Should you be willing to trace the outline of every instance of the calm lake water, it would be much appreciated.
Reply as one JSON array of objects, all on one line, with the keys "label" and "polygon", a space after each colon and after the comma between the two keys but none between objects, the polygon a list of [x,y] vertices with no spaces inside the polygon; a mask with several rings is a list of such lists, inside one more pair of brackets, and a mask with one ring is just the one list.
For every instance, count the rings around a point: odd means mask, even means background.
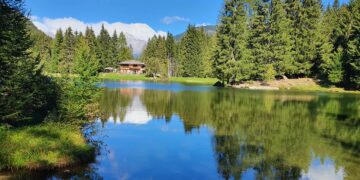
[{"label": "calm lake water", "polygon": [[224,89],[219,89],[207,86],[194,86],[179,84],[165,84],[146,82],[106,82],[100,86],[104,87],[100,102],[102,115],[94,124],[96,131],[95,140],[101,141],[101,153],[96,157],[96,162],[81,168],[71,168],[66,172],[57,172],[46,177],[54,178],[129,179],[290,179],[319,179],[323,180],[338,179],[360,179],[360,96],[348,94],[313,93],[282,91],[259,91]]}]

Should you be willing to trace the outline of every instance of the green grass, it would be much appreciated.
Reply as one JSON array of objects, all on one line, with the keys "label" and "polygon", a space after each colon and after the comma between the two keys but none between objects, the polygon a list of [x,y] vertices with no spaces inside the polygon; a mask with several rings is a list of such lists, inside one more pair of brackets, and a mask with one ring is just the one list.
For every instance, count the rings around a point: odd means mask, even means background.
[{"label": "green grass", "polygon": [[305,85],[303,86],[298,86],[290,88],[290,90],[301,91],[314,91],[323,92],[340,93],[351,93],[360,94],[360,91],[355,91],[345,90],[344,88],[334,87],[325,87],[318,85],[313,85],[309,86]]},{"label": "green grass", "polygon": [[18,128],[5,128],[0,126],[0,170],[18,169],[39,170],[58,168],[90,161],[94,158],[94,148],[88,145],[81,132],[77,126],[69,125],[65,125],[58,123],[43,123],[39,125]]},{"label": "green grass", "polygon": [[144,81],[148,81],[152,80],[151,78],[147,77],[144,75],[130,75],[132,74],[128,75],[115,73],[103,73],[99,75],[100,79],[109,80],[135,80]]},{"label": "green grass", "polygon": [[189,78],[183,77],[172,77],[166,80],[156,79],[150,78],[152,77],[147,77],[144,75],[125,75],[117,73],[102,73],[104,74],[100,74],[100,79],[107,80],[120,80],[147,81],[151,81],[170,82],[186,83],[193,84],[197,84],[212,85],[216,83],[218,79],[214,78],[199,78],[187,77]]},{"label": "green grass", "polygon": [[210,85],[214,85],[218,80],[215,78],[199,78],[187,77],[189,78],[185,77],[171,77],[170,80],[172,82],[186,83],[193,84],[199,84]]}]

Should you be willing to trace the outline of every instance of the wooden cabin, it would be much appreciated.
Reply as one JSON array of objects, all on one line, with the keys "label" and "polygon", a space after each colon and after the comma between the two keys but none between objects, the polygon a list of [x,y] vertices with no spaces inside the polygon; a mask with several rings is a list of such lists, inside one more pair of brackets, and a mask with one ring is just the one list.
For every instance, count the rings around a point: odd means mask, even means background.
[{"label": "wooden cabin", "polygon": [[142,62],[135,60],[128,60],[130,61],[126,61],[119,63],[118,73],[119,71],[122,74],[144,74],[145,72],[145,64]]}]

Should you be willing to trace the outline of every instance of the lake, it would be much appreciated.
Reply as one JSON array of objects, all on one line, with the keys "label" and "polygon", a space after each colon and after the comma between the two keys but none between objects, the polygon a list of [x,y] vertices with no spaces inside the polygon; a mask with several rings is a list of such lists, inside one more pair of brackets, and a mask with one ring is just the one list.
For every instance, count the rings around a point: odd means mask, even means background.
[{"label": "lake", "polygon": [[167,84],[148,82],[116,82],[108,81],[101,84],[103,88],[100,100],[100,108],[101,116],[92,124],[95,131],[93,139],[100,142],[101,150],[94,163],[78,168],[74,168],[44,176],[49,178],[134,179],[327,179],[360,179],[360,96],[351,94],[334,94],[315,92],[270,91],[258,91],[231,89],[220,89],[208,86],[187,85],[174,83]]}]

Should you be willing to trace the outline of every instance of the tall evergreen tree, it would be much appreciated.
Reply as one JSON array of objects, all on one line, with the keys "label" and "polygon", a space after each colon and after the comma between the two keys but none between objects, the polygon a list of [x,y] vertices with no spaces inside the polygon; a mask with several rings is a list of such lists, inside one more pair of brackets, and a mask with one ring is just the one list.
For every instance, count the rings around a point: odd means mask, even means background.
[{"label": "tall evergreen tree", "polygon": [[36,111],[43,107],[45,107],[49,96],[46,93],[49,87],[44,87],[50,84],[49,80],[40,74],[42,69],[39,65],[40,58],[34,58],[30,55],[29,51],[32,45],[32,42],[29,36],[27,25],[28,20],[23,9],[23,1],[19,0],[0,0],[0,23],[1,21],[0,30],[0,96],[0,122],[10,123],[11,124],[16,121],[27,120],[33,118]]},{"label": "tall evergreen tree", "polygon": [[204,73],[203,69],[204,63],[202,55],[203,55],[203,50],[204,40],[200,31],[194,26],[189,25],[187,30],[184,36],[181,40],[180,45],[181,51],[182,75],[185,77],[203,77]]},{"label": "tall evergreen tree", "polygon": [[111,38],[110,49],[111,47],[111,56],[110,58],[111,60],[109,64],[112,67],[116,67],[117,65],[118,59],[117,61],[118,50],[117,46],[118,40],[118,36],[116,30],[115,30]]},{"label": "tall evergreen tree", "polygon": [[272,0],[271,3],[270,29],[270,43],[271,47],[270,47],[272,54],[271,60],[278,75],[283,76],[290,76],[294,74],[296,69],[294,60],[293,56],[294,56],[293,48],[294,50],[294,43],[291,38],[290,31],[291,22],[288,18],[285,9],[285,4],[280,0]]},{"label": "tall evergreen tree", "polygon": [[251,29],[250,44],[252,55],[253,62],[256,63],[256,67],[255,72],[256,70],[255,78],[263,80],[272,80],[275,76],[273,64],[272,53],[270,47],[271,46],[270,41],[271,35],[270,35],[269,12],[269,7],[268,3],[261,1],[257,1],[255,5],[256,9],[255,15],[252,25]]},{"label": "tall evergreen tree", "polygon": [[215,72],[215,76],[223,83],[230,83],[230,81],[246,80],[250,79],[252,69],[253,65],[250,58],[250,52],[248,48],[248,40],[249,34],[248,30],[247,13],[245,10],[245,1],[241,0],[226,0],[223,12],[221,13],[220,22],[217,29],[217,48],[214,55],[213,66]]},{"label": "tall evergreen tree", "polygon": [[343,79],[343,69],[342,65],[343,55],[343,49],[340,47],[335,47],[336,40],[334,39],[336,31],[338,21],[337,12],[338,10],[334,8],[328,8],[323,14],[321,19],[320,30],[318,35],[319,37],[319,41],[321,44],[320,49],[318,52],[320,57],[320,61],[315,62],[315,67],[318,67],[315,73],[319,75],[323,79],[330,83],[336,84],[341,82]]},{"label": "tall evergreen tree", "polygon": [[155,78],[160,75],[162,78],[166,78],[168,74],[168,66],[165,38],[160,36],[155,36],[150,39],[149,39],[146,47],[141,58],[142,60],[146,65],[147,74],[152,76]]},{"label": "tall evergreen tree", "polygon": [[131,59],[133,59],[133,52],[132,47],[128,45],[126,37],[124,33],[122,32],[121,32],[117,41],[117,61],[123,61]]},{"label": "tall evergreen tree", "polygon": [[350,4],[351,8],[353,23],[351,27],[351,35],[349,36],[349,40],[347,52],[348,56],[346,57],[348,58],[346,62],[346,77],[351,87],[356,89],[360,89],[360,0],[355,0]]},{"label": "tall evergreen tree", "polygon": [[64,39],[62,30],[60,28],[56,33],[54,40],[52,41],[51,48],[51,56],[50,61],[46,64],[47,68],[46,68],[49,72],[56,73],[60,72],[60,67],[59,69],[60,63],[60,62],[63,58]]},{"label": "tall evergreen tree", "polygon": [[167,58],[169,63],[168,64],[168,76],[170,77],[174,75],[174,70],[176,66],[175,54],[176,48],[176,44],[174,36],[170,33],[168,33],[166,39],[166,43],[165,41],[166,46]]},{"label": "tall evergreen tree", "polygon": [[95,51],[94,51],[90,48],[89,43],[84,37],[80,37],[75,49],[74,64],[74,73],[79,74],[81,78],[84,78],[84,80],[88,80],[89,78],[97,76],[99,63],[97,62]]},{"label": "tall evergreen tree", "polygon": [[73,33],[72,29],[69,27],[65,32],[64,36],[63,49],[63,59],[61,59],[60,64],[60,72],[65,73],[72,73],[73,62],[74,56],[74,52],[76,41],[75,35]]},{"label": "tall evergreen tree", "polygon": [[98,53],[100,61],[100,69],[102,69],[106,67],[111,66],[112,64],[113,59],[111,59],[111,38],[107,30],[105,28],[103,24],[99,35],[97,38],[98,40]]}]

